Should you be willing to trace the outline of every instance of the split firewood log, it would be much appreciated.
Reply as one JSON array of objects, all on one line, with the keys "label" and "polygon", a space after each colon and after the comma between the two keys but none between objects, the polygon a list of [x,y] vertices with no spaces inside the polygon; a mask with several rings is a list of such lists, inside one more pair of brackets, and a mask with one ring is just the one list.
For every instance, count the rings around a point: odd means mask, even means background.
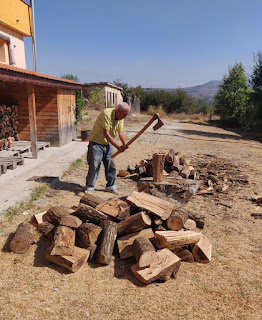
[{"label": "split firewood log", "polygon": [[171,230],[177,230],[175,231],[182,229],[184,226],[184,224],[188,218],[188,213],[182,208],[175,208],[172,212],[170,216],[167,220],[167,227]]},{"label": "split firewood log", "polygon": [[157,154],[153,154],[152,162],[153,176],[153,182],[162,182],[163,180],[164,163],[165,161],[165,154],[161,153],[155,153]]},{"label": "split firewood log", "polygon": [[140,237],[134,240],[132,247],[133,253],[140,269],[146,267],[150,266],[153,263],[158,261],[158,257],[156,253],[156,251],[154,247],[148,238]]},{"label": "split firewood log", "polygon": [[96,206],[96,210],[110,216],[115,218],[118,220],[123,220],[130,216],[130,211],[131,205],[126,202],[126,201],[119,199],[114,198],[103,202]]},{"label": "split firewood log", "polygon": [[184,228],[187,230],[194,231],[196,231],[196,223],[195,221],[191,219],[187,219],[184,224]]},{"label": "split firewood log", "polygon": [[101,203],[103,203],[105,200],[99,197],[92,194],[85,194],[82,198],[81,196],[80,203],[82,203],[88,205],[94,208]]},{"label": "split firewood log", "polygon": [[52,247],[48,248],[45,253],[45,258],[50,261],[58,265],[63,267],[72,272],[75,272],[86,263],[88,258],[90,254],[90,251],[86,249],[81,248],[74,246],[72,255],[61,255],[63,256],[55,255],[51,255],[52,249]]},{"label": "split firewood log", "polygon": [[151,224],[151,220],[149,216],[146,212],[142,211],[140,212],[135,214],[122,221],[117,224],[117,235],[120,236],[141,230],[150,226]]},{"label": "split firewood log", "polygon": [[152,264],[148,268],[140,269],[138,263],[132,266],[131,269],[136,278],[142,282],[148,284],[156,280],[161,281],[165,281],[169,280],[171,276],[176,274],[179,269],[181,262],[180,258],[174,254],[174,253],[167,249],[162,249],[157,252],[158,260]]},{"label": "split firewood log", "polygon": [[48,239],[50,240],[54,240],[55,232],[56,229],[54,225],[47,221],[45,221],[39,225],[38,230],[38,231]]},{"label": "split firewood log", "polygon": [[197,243],[200,239],[201,235],[202,234],[197,232],[191,231],[156,231],[155,234],[155,239],[157,248],[161,249],[163,248],[167,248],[171,250],[182,247],[190,245]]},{"label": "split firewood log", "polygon": [[28,222],[23,222],[18,225],[18,226],[11,242],[10,243],[10,250],[16,253],[25,253],[33,243],[37,240],[37,236],[36,231],[32,224]]},{"label": "split firewood log", "polygon": [[78,217],[71,215],[65,215],[67,216],[63,216],[60,221],[60,225],[65,226],[76,229],[82,224],[82,222]]},{"label": "split firewood log", "polygon": [[69,213],[71,212],[62,206],[55,206],[57,207],[52,207],[47,211],[46,216],[47,221],[48,221],[54,225],[57,226],[60,224],[60,221],[63,216],[71,214]]},{"label": "split firewood log", "polygon": [[140,237],[148,238],[151,242],[154,240],[154,233],[152,229],[151,228],[147,228],[140,231],[129,234],[121,237],[117,239],[117,243],[120,256],[120,259],[125,259],[133,256],[133,252],[132,247],[134,240]]},{"label": "split firewood log", "polygon": [[84,218],[94,223],[100,224],[102,222],[100,221],[108,220],[110,217],[88,205],[81,203],[80,203],[76,211],[75,210],[75,215],[79,217]]},{"label": "split firewood log", "polygon": [[205,235],[201,235],[201,237],[199,241],[193,246],[192,252],[195,259],[197,261],[201,263],[208,263],[212,260],[211,259],[212,246],[209,240]]},{"label": "split firewood log", "polygon": [[174,253],[180,258],[182,262],[188,262],[193,263],[194,261],[194,259],[193,255],[188,249],[184,248],[176,248],[175,250],[174,248]]},{"label": "split firewood log", "polygon": [[59,255],[64,256],[72,255],[73,253],[75,242],[75,231],[68,227],[64,226],[58,226],[56,230],[54,238],[54,242],[52,246],[52,250],[50,251],[50,255]]},{"label": "split firewood log", "polygon": [[101,227],[96,225],[92,223],[84,223],[76,230],[77,236],[76,244],[81,247],[83,248],[87,248],[91,245],[89,244],[95,244],[100,233],[101,233],[102,229]]},{"label": "split firewood log", "polygon": [[102,231],[100,235],[100,241],[97,250],[96,258],[96,262],[107,265],[110,264],[113,251],[115,242],[117,235],[117,223],[107,220],[103,220],[105,221],[101,222]]}]

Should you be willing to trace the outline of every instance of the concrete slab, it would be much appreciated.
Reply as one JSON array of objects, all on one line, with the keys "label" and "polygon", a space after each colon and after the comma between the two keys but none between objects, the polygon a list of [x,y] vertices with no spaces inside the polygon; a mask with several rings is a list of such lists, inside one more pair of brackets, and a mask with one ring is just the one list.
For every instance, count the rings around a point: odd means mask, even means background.
[{"label": "concrete slab", "polygon": [[0,214],[11,206],[13,206],[29,197],[35,183],[34,181],[26,181],[34,176],[52,176],[60,178],[63,173],[68,169],[72,162],[79,158],[81,158],[87,151],[88,142],[84,142],[77,140],[69,143],[61,147],[51,147],[44,150],[40,150],[38,154],[38,159],[25,158],[24,165],[18,166],[13,170],[9,170],[0,176]]}]

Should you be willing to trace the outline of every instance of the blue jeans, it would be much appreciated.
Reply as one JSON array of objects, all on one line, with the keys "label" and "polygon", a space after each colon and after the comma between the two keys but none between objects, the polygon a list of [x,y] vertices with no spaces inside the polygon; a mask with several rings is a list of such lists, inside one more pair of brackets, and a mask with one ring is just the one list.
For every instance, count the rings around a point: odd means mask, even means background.
[{"label": "blue jeans", "polygon": [[97,143],[90,141],[88,147],[87,160],[89,167],[88,173],[86,179],[86,190],[92,191],[95,187],[96,181],[100,171],[100,168],[102,161],[105,169],[105,177],[107,182],[106,187],[107,190],[116,190],[116,179],[117,173],[116,168],[116,164],[114,159],[110,159],[113,153],[113,148],[110,144],[106,145],[97,144]]}]

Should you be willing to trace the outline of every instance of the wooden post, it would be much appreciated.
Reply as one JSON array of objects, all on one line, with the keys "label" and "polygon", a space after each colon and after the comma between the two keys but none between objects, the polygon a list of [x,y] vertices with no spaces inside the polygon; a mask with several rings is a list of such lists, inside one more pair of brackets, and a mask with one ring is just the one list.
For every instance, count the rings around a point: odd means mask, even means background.
[{"label": "wooden post", "polygon": [[165,158],[165,154],[159,153],[160,154],[157,153],[153,154],[152,164],[153,172],[153,182],[162,182],[163,180],[163,174]]},{"label": "wooden post", "polygon": [[29,115],[30,133],[31,145],[32,153],[32,157],[33,159],[37,159],[37,133],[36,118],[36,114],[35,95],[34,86],[29,86],[28,89],[28,101]]}]

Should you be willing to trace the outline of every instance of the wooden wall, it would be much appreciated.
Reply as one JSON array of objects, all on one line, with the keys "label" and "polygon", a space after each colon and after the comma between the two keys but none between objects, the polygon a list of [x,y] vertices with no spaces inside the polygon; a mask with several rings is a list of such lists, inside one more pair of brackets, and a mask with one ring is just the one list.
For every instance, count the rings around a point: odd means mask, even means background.
[{"label": "wooden wall", "polygon": [[[49,141],[52,146],[60,146],[71,141],[75,136],[75,121],[74,117],[75,111],[75,91],[67,89],[60,89],[48,87],[35,87],[36,113],[37,135],[37,141]],[[21,140],[30,141],[30,132],[28,106],[27,88],[24,84],[9,83],[5,83],[5,87],[0,87],[0,104],[18,104],[18,119],[19,123],[18,128],[19,139]]]}]

